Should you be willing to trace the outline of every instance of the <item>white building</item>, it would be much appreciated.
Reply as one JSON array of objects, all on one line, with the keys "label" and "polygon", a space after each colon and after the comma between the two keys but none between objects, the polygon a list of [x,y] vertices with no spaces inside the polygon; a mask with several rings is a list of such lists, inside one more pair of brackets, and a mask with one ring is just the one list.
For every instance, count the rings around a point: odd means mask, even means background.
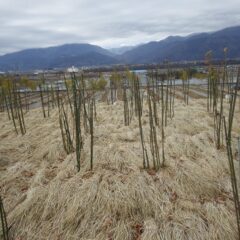
[{"label": "white building", "polygon": [[69,68],[68,67],[67,72],[71,73],[75,72],[73,73],[77,73],[79,70],[79,69],[73,66]]}]

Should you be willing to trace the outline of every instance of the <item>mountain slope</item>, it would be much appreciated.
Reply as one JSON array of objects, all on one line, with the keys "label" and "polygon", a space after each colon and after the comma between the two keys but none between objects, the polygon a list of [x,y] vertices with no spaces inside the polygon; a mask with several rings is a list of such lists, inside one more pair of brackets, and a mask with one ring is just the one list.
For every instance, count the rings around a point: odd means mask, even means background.
[{"label": "mountain slope", "polygon": [[73,65],[77,65],[81,66],[88,65],[97,65],[106,64],[117,63],[117,61],[112,53],[98,46],[87,44],[67,44],[61,46],[45,48],[33,49],[29,49],[21,51],[15,53],[7,54],[3,56],[0,56],[0,70],[25,70],[50,68],[59,67],[67,67]]},{"label": "mountain slope", "polygon": [[209,33],[204,33],[196,34],[185,37],[169,37],[161,41],[157,42],[151,42],[140,46],[132,50],[126,52],[122,54],[121,59],[128,63],[152,63],[162,61],[167,59],[171,61],[192,60],[200,60],[204,59],[204,56],[207,51],[212,50],[214,58],[223,58],[223,48],[228,47],[228,58],[235,58],[240,57],[240,26],[223,29],[217,32]]},{"label": "mountain slope", "polygon": [[79,67],[86,66],[103,65],[107,65],[116,64],[120,62],[112,56],[105,55],[98,52],[87,52],[85,53],[80,55],[72,56],[63,56],[60,58],[54,60],[49,66],[51,68],[59,68],[70,67],[74,65]]}]

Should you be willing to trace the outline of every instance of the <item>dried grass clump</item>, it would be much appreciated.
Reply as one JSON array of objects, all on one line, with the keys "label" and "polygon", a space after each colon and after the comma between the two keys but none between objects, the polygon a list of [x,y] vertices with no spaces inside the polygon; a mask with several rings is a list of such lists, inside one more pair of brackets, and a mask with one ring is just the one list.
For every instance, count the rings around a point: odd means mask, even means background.
[{"label": "dried grass clump", "polygon": [[[28,123],[28,132],[23,136],[16,136],[5,114],[0,114],[0,160],[4,159],[5,164],[0,165],[0,180],[1,194],[4,199],[5,207],[12,236],[21,239],[89,239],[141,239],[145,240],[154,239],[217,239],[232,240],[237,238],[237,231],[228,165],[225,149],[218,151],[214,148],[212,122],[206,111],[205,101],[191,99],[188,108],[180,101],[176,99],[175,112],[175,118],[171,120],[165,130],[165,140],[166,166],[158,171],[142,169],[142,157],[139,132],[137,119],[133,119],[129,126],[124,126],[122,114],[123,105],[119,102],[113,106],[98,103],[98,114],[95,125],[94,134],[94,149],[95,159],[93,171],[89,171],[90,167],[90,151],[89,147],[90,137],[86,135],[82,154],[81,171],[76,174],[76,157],[74,153],[67,155],[63,149],[57,113],[52,112],[50,118],[43,119],[39,109],[28,112],[25,118]],[[147,114],[143,111],[143,123],[148,120]],[[143,131],[147,131],[149,124],[143,124]],[[146,137],[146,146],[150,145]],[[159,147],[162,139],[159,137]],[[239,118],[239,111],[235,115]]]}]

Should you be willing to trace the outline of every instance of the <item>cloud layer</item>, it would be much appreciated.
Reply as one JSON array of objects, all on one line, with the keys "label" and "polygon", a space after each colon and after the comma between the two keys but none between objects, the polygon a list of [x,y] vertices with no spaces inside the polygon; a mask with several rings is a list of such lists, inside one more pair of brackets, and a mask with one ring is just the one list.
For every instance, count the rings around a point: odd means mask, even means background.
[{"label": "cloud layer", "polygon": [[167,0],[150,0],[146,1],[138,0],[121,0],[116,1],[110,0],[40,0],[10,0],[6,1],[0,0],[0,54],[3,54],[27,48],[52,46],[67,43],[79,43],[86,42],[99,45],[106,48],[117,47],[127,45],[132,45],[155,40],[160,40],[170,35],[185,35],[197,32],[215,31],[230,26],[240,25],[240,7],[239,0],[193,0]]}]

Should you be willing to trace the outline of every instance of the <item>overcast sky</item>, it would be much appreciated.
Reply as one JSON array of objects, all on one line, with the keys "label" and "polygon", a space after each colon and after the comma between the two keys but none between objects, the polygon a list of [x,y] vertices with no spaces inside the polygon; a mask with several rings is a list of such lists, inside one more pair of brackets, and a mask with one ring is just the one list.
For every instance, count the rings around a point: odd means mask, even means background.
[{"label": "overcast sky", "polygon": [[139,0],[0,0],[0,54],[6,53],[28,48],[52,46],[67,43],[81,43],[85,42],[99,45],[106,48],[117,47],[127,45],[133,45],[154,40],[160,40],[170,35],[185,35],[197,32],[215,31],[230,26],[240,25],[240,0],[149,0],[145,1]]}]

